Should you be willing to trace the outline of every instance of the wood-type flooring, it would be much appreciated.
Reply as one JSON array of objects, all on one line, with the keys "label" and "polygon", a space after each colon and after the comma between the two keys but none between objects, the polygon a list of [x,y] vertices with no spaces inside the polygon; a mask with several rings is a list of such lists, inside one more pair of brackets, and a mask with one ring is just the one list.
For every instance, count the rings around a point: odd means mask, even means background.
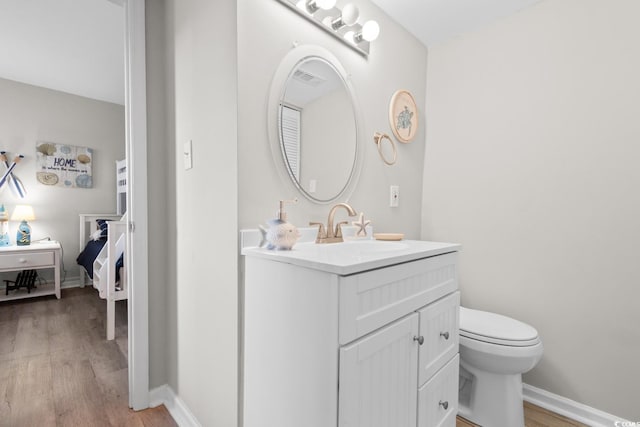
[{"label": "wood-type flooring", "polygon": [[74,427],[149,426],[160,427],[177,425],[164,406],[137,412],[128,408],[127,331],[127,315],[126,300],[116,303],[116,340],[107,341],[105,333],[106,303],[91,286],[83,288],[63,289],[60,301],[53,296],[0,302],[0,427]]},{"label": "wood-type flooring", "polygon": [[[586,425],[557,414],[527,402],[524,403],[525,427],[590,427]],[[476,427],[478,426],[458,416],[457,420],[456,427]]]}]

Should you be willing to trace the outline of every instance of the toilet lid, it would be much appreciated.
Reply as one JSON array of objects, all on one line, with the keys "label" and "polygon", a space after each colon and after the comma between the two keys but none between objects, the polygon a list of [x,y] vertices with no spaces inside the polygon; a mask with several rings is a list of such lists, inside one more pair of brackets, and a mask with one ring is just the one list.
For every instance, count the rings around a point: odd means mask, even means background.
[{"label": "toilet lid", "polygon": [[493,313],[460,307],[460,335],[481,341],[510,346],[528,346],[537,344],[539,341],[536,329],[522,322],[508,317]]}]

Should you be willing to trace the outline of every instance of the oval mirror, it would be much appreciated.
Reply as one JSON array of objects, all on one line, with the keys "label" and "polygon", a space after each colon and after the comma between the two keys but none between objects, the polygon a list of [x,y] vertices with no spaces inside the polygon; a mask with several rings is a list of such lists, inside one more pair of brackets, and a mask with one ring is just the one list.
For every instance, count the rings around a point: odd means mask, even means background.
[{"label": "oval mirror", "polygon": [[358,174],[360,157],[358,138],[358,122],[352,89],[341,66],[331,54],[315,46],[313,54],[308,54],[307,49],[297,47],[295,55],[287,55],[276,74],[272,96],[278,99],[272,99],[276,113],[272,114],[275,119],[277,137],[272,137],[272,147],[278,166],[285,170],[288,177],[298,190],[308,199],[318,203],[328,203],[347,196]]}]

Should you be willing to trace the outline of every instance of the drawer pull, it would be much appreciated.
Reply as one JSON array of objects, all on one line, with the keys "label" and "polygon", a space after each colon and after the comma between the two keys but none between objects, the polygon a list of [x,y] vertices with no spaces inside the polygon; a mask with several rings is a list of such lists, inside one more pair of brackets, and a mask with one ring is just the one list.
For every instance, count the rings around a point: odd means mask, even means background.
[{"label": "drawer pull", "polygon": [[447,410],[449,405],[448,402],[449,401],[440,401],[439,404],[441,406],[446,410]]},{"label": "drawer pull", "polygon": [[413,340],[418,342],[420,346],[421,345],[424,343],[424,337],[422,336],[418,336],[416,337],[414,336]]},{"label": "drawer pull", "polygon": [[27,261],[28,260],[24,258],[20,258],[18,261],[21,263],[26,263]]},{"label": "drawer pull", "polygon": [[441,332],[440,335],[442,338],[443,336],[445,340],[448,340],[449,338],[449,333],[447,332]]}]

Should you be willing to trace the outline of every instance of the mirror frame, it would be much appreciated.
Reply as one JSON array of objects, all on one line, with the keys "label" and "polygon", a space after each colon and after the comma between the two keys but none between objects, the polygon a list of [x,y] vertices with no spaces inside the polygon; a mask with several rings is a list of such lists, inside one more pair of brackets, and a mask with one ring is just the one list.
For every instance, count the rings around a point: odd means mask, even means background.
[{"label": "mirror frame", "polygon": [[[269,132],[269,138],[273,159],[279,176],[287,183],[289,187],[298,191],[307,199],[318,204],[328,204],[339,200],[348,201],[357,183],[361,171],[365,146],[362,139],[364,133],[354,89],[349,76],[337,58],[328,50],[319,46],[311,45],[299,45],[290,50],[281,61],[277,68],[270,88],[267,119]],[[328,199],[318,199],[304,189],[291,173],[290,169],[286,161],[280,139],[280,103],[284,96],[286,84],[298,63],[314,58],[318,58],[328,63],[338,74],[341,78],[349,95],[353,107],[356,135],[356,144],[355,157],[349,178],[341,190],[334,196]]]}]

